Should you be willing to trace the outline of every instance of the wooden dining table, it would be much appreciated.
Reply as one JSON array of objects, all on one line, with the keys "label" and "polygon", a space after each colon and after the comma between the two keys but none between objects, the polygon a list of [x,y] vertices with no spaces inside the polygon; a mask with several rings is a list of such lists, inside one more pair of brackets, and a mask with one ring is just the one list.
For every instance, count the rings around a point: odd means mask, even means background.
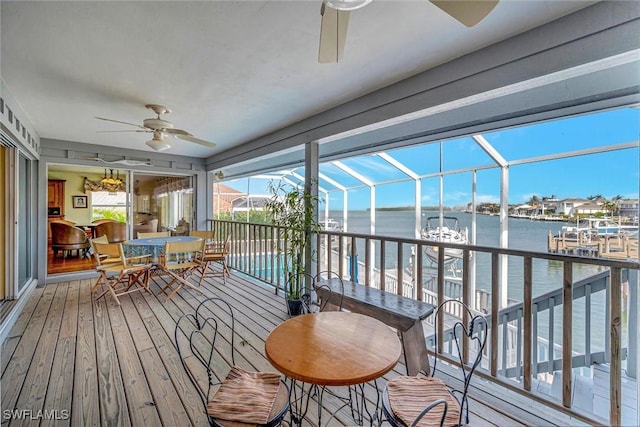
[{"label": "wooden dining table", "polygon": [[[278,326],[270,333],[265,342],[265,353],[267,358],[276,369],[292,380],[292,391],[296,381],[323,388],[318,394],[318,426],[321,422],[321,397],[325,386],[359,386],[362,393],[365,383],[378,379],[393,369],[401,355],[401,343],[395,331],[380,321],[364,315],[348,312],[329,311],[299,316],[289,319]],[[308,402],[299,409],[300,413],[295,416],[294,422],[301,423],[306,414],[308,407]],[[367,405],[362,394],[362,405]],[[362,422],[362,412],[359,418],[358,422]],[[367,413],[372,415],[365,406]]]}]

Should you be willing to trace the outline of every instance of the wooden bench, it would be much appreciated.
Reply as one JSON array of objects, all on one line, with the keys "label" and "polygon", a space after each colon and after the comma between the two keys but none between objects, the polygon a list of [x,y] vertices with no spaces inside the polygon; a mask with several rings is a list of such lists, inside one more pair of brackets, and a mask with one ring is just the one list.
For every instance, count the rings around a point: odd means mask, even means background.
[{"label": "wooden bench", "polygon": [[[428,372],[429,366],[427,354],[425,336],[422,321],[427,317],[432,314],[435,309],[434,305],[377,289],[361,285],[348,281],[343,281],[344,287],[343,308],[349,311],[366,315],[375,318],[396,329],[399,333],[402,343],[406,366],[408,375],[416,375],[421,371]],[[332,292],[322,287],[318,287],[318,297],[328,300],[328,304],[339,306],[340,300],[340,288],[339,279],[335,278],[330,280],[322,280],[319,284],[331,286]]]}]

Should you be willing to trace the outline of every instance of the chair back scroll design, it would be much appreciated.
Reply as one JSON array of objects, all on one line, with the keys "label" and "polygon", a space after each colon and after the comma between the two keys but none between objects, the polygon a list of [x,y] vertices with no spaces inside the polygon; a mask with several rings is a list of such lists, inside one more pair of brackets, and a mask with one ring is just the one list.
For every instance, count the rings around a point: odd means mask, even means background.
[{"label": "chair back scroll design", "polygon": [[[459,425],[462,425],[463,413],[467,424],[469,420],[468,413],[468,403],[467,394],[471,379],[476,369],[481,363],[486,344],[488,327],[488,322],[485,316],[481,314],[473,314],[469,307],[460,301],[452,299],[443,302],[438,306],[435,312],[434,323],[435,327],[434,340],[437,346],[438,341],[437,330],[438,318],[441,316],[446,316],[448,305],[459,305],[461,309],[462,319],[456,321],[448,333],[452,341],[452,347],[455,352],[456,360],[463,377],[463,391],[453,390],[452,393],[458,402],[460,407],[460,416]],[[437,363],[438,357],[434,357],[431,372],[432,377],[437,370]],[[469,362],[467,356],[473,344],[475,355]]]},{"label": "chair back scroll design", "polygon": [[[215,426],[222,425],[208,412],[208,406],[216,396],[220,386],[229,381],[229,377],[223,372],[218,372],[223,365],[225,370],[236,370],[235,359],[235,350],[236,336],[234,311],[228,302],[218,297],[211,297],[201,302],[193,313],[185,313],[177,320],[174,336],[174,341],[183,367],[189,379],[194,386],[204,406],[210,425]],[[267,423],[258,425],[271,426],[279,425],[289,409],[289,391],[284,382],[280,381],[278,393]],[[200,380],[204,378],[201,368],[206,370],[206,384]],[[188,359],[194,359],[195,362],[188,363]],[[227,420],[219,420],[226,425]]]},{"label": "chair back scroll design", "polygon": [[[420,425],[461,426],[469,423],[469,412],[467,394],[472,377],[476,369],[481,363],[487,339],[488,321],[482,314],[475,314],[461,301],[451,299],[441,303],[434,312],[434,321],[435,331],[433,339],[437,347],[438,339],[437,330],[440,319],[455,319],[452,326],[446,325],[444,341],[449,343],[449,356],[440,348],[435,349],[430,371],[425,373],[428,377],[397,377],[389,381],[383,392],[383,410],[387,421],[394,427],[407,425],[414,426]],[[439,357],[456,367],[463,377],[463,390],[452,390],[439,378],[435,377]],[[446,313],[460,313],[461,318],[451,316]],[[410,400],[406,406],[403,399]],[[456,304],[460,307],[448,307]],[[436,408],[444,412],[435,412]],[[395,397],[391,398],[392,391]]]},{"label": "chair back scroll design", "polygon": [[[189,378],[196,389],[205,407],[211,399],[213,388],[222,383],[216,379],[212,366],[213,357],[219,332],[219,325],[220,315],[214,317],[213,311],[209,309],[210,313],[206,318],[202,312],[207,305],[214,305],[230,320],[231,336],[230,366],[235,365],[235,321],[232,308],[228,303],[220,298],[214,297],[201,302],[193,313],[186,313],[177,320],[174,336],[176,345],[181,362]],[[199,384],[196,375],[188,366],[185,360],[191,354],[207,371],[207,388],[205,392]],[[203,334],[208,325],[211,329],[210,340]],[[202,347],[204,343],[207,347],[204,352]],[[185,353],[187,347],[190,353]]]},{"label": "chair back scroll design", "polygon": [[[303,294],[302,299],[306,313],[320,312],[324,311],[329,304],[336,307],[338,311],[342,311],[343,306],[344,288],[344,283],[339,274],[333,271],[322,271],[313,276],[309,276],[311,280],[311,293]],[[323,298],[319,294],[319,290],[324,296]]]}]

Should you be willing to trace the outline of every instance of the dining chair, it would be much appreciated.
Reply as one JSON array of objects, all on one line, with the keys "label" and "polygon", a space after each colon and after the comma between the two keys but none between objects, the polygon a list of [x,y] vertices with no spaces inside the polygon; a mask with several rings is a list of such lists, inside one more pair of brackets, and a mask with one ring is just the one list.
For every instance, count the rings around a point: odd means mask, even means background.
[{"label": "dining chair", "polygon": [[138,232],[137,234],[137,238],[140,239],[149,238],[164,237],[168,237],[172,236],[170,231],[165,231],[163,232]]},{"label": "dining chair", "polygon": [[[205,277],[222,277],[223,281],[223,284],[226,284],[226,278],[230,276],[230,271],[227,264],[226,259],[229,253],[231,238],[231,233],[229,233],[223,243],[220,242],[211,244],[206,247],[204,253],[203,262],[199,269],[200,275],[200,279],[199,284],[200,286]],[[219,269],[214,268],[216,264],[219,264]]]},{"label": "dining chair", "polygon": [[[100,262],[101,264],[116,263],[121,263],[121,261],[119,252],[115,253],[110,255],[106,254],[101,254],[99,255],[101,259]],[[92,253],[95,259],[97,252],[95,246],[96,243],[105,244],[109,243],[108,239],[106,235],[101,236],[96,238],[90,239],[90,242]]]},{"label": "dining chair", "polygon": [[[444,339],[450,352],[446,354],[435,352],[431,370],[426,376],[398,376],[388,382],[383,392],[383,410],[387,420],[393,427],[408,426],[461,426],[469,423],[467,392],[472,376],[481,362],[486,343],[488,325],[486,317],[481,314],[475,314],[464,304],[457,300],[447,300],[436,308],[434,324],[436,330],[433,342],[438,343],[437,331],[438,319],[444,315],[447,320],[455,319],[453,326],[445,331]],[[462,376],[462,390],[450,390],[443,380],[433,377],[437,371],[438,357],[445,357],[448,364],[457,368]]]},{"label": "dining chair", "polygon": [[342,311],[343,307],[344,289],[344,284],[343,280],[338,273],[331,271],[322,271],[311,277],[311,293],[304,294],[302,300],[306,313],[321,312],[326,310],[337,311]]},{"label": "dining chair", "polygon": [[72,254],[74,250],[77,251],[78,256],[82,255],[83,258],[88,255],[88,250],[90,246],[89,240],[84,230],[78,227],[69,224],[65,221],[54,221],[50,223],[51,231],[51,247],[55,258],[60,250],[62,251],[63,257],[65,257]]},{"label": "dining chair", "polygon": [[130,257],[126,257],[121,243],[105,243],[95,242],[96,238],[92,243],[94,250],[94,256],[97,263],[96,270],[99,274],[98,279],[92,288],[92,292],[95,292],[99,285],[103,283],[107,285],[107,289],[95,298],[96,301],[108,293],[112,295],[119,306],[120,304],[118,297],[135,291],[144,290],[149,291],[149,271],[152,267],[150,254]]},{"label": "dining chair", "polygon": [[201,302],[193,313],[186,313],[177,320],[174,336],[175,343],[184,369],[199,395],[211,426],[243,426],[254,425],[271,427],[281,424],[289,409],[289,390],[278,373],[258,372],[248,371],[237,365],[235,359],[236,329],[233,308],[224,300],[215,296]]},{"label": "dining chair", "polygon": [[182,287],[186,286],[203,294],[203,292],[187,280],[198,268],[202,266],[205,241],[201,239],[191,241],[172,242],[168,241],[165,244],[164,256],[159,257],[158,268],[169,275],[171,280],[167,285],[163,287],[159,293],[164,293],[177,282],[177,287],[168,295],[166,301],[170,300]]},{"label": "dining chair", "polygon": [[215,235],[215,231],[211,230],[190,230],[189,236],[202,238],[205,242],[205,250],[210,249],[214,249],[215,241],[214,243]]}]

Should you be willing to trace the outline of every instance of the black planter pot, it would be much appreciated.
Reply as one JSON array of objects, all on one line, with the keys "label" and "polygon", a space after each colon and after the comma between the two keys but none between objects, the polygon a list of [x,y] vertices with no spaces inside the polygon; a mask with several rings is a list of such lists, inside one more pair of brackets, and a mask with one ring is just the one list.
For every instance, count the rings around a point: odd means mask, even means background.
[{"label": "black planter pot", "polygon": [[288,299],[286,300],[287,304],[287,308],[289,316],[297,316],[303,314],[303,303],[301,299]]}]

